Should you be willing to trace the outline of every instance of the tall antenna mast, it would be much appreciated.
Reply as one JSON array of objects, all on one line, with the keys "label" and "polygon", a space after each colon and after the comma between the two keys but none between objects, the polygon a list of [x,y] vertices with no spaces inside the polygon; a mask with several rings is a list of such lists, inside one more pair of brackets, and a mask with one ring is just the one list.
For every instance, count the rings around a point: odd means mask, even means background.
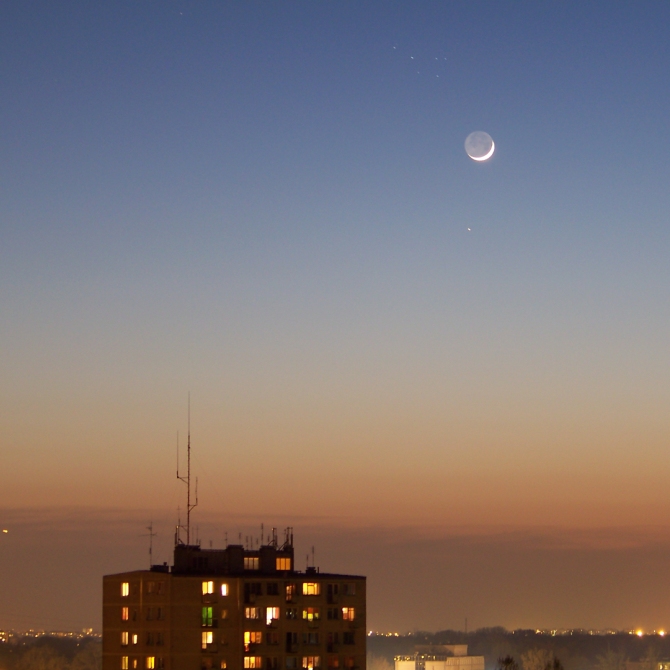
[{"label": "tall antenna mast", "polygon": [[177,478],[187,485],[186,528],[186,544],[190,546],[190,512],[198,505],[197,484],[197,479],[196,477],[195,494],[195,502],[191,504],[191,449],[190,426],[190,391],[188,397],[188,427],[187,450],[187,473],[186,477],[180,476],[178,468],[177,471]]}]

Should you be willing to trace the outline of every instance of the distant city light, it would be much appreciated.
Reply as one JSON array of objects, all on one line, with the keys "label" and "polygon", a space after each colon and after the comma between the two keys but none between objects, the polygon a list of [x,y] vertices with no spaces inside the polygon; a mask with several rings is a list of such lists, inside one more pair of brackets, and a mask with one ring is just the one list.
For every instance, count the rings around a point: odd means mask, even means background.
[{"label": "distant city light", "polygon": [[9,532],[8,529],[3,529],[2,532],[6,534]]},{"label": "distant city light", "polygon": [[643,635],[644,634],[642,630],[638,630],[637,629],[636,634],[638,637],[642,637]]},{"label": "distant city light", "polygon": [[658,631],[658,635],[663,636],[665,635],[665,631],[662,629]]}]

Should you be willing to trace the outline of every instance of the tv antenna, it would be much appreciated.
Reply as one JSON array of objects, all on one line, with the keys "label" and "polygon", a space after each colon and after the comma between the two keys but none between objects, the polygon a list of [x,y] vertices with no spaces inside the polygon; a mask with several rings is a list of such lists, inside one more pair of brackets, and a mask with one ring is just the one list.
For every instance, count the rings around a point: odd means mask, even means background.
[{"label": "tv antenna", "polygon": [[[190,513],[198,504],[198,483],[196,477],[195,486],[195,502],[191,503],[191,450],[190,427],[190,391],[188,397],[188,426],[187,449],[187,472],[186,477],[180,475],[179,470],[179,445],[177,441],[177,478],[186,484],[187,488],[186,523],[186,545],[190,545]],[[179,522],[178,530],[183,528]],[[177,543],[179,543],[179,532],[177,535]]]},{"label": "tv antenna", "polygon": [[149,532],[143,535],[145,537],[149,537],[149,568],[153,567],[153,538],[157,536],[157,533],[153,531],[153,523],[151,520],[149,524],[146,528]]}]

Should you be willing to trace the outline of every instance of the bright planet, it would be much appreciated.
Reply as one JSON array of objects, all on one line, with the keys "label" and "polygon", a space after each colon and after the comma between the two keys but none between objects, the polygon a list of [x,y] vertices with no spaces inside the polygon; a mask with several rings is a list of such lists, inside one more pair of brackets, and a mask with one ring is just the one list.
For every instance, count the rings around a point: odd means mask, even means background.
[{"label": "bright planet", "polygon": [[476,161],[484,161],[490,158],[493,154],[495,149],[495,145],[493,140],[489,134],[483,131],[475,131],[468,135],[464,144],[467,155],[472,159]]}]

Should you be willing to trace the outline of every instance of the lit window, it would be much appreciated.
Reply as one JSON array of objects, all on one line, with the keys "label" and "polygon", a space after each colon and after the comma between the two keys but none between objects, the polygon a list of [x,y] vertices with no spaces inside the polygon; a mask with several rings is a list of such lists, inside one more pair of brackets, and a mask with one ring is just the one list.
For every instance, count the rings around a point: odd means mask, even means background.
[{"label": "lit window", "polygon": [[212,581],[203,581],[202,584],[202,591],[203,595],[210,595],[214,593],[214,582]]},{"label": "lit window", "polygon": [[207,632],[202,632],[201,643],[202,641],[202,649],[207,649],[207,646],[213,643],[213,635],[214,635],[212,631],[205,631]]},{"label": "lit window", "polygon": [[313,607],[309,607],[302,610],[302,616],[303,620],[311,621],[318,620],[320,617],[319,608]]},{"label": "lit window", "polygon": [[303,595],[320,595],[320,583],[308,582],[304,582],[302,591]]},{"label": "lit window", "polygon": [[221,610],[221,618],[223,619],[227,619],[228,617],[228,609],[225,608]]},{"label": "lit window", "polygon": [[138,659],[133,659],[132,662],[132,666],[133,670],[134,670],[138,668]]},{"label": "lit window", "polygon": [[261,609],[258,607],[245,607],[245,619],[261,619]]},{"label": "lit window", "polygon": [[262,668],[262,657],[254,656],[244,656],[244,669],[257,669]]},{"label": "lit window", "polygon": [[133,645],[137,645],[138,643],[138,634],[133,634],[132,637],[132,643]]},{"label": "lit window", "polygon": [[267,625],[271,625],[272,622],[279,619],[280,613],[279,607],[266,607],[266,621]]},{"label": "lit window", "polygon": [[127,607],[122,607],[121,614],[121,620],[124,621],[128,621],[129,619],[129,608]]},{"label": "lit window", "polygon": [[302,668],[305,670],[313,670],[316,668],[320,668],[321,663],[320,662],[320,656],[303,656],[302,659]]},{"label": "lit window", "polygon": [[337,656],[329,656],[328,661],[328,667],[332,669],[336,669],[339,668],[339,657]]},{"label": "lit window", "polygon": [[153,594],[155,591],[156,583],[153,581],[148,581],[146,584],[146,592],[149,594]]},{"label": "lit window", "polygon": [[355,609],[352,607],[343,607],[342,610],[342,619],[348,621],[353,621],[355,617]]},{"label": "lit window", "polygon": [[121,633],[121,645],[126,647],[129,643],[129,632],[125,631]]},{"label": "lit window", "polygon": [[130,590],[130,586],[128,582],[123,582],[121,585],[121,597],[125,597],[129,596]]},{"label": "lit window", "polygon": [[286,557],[276,557],[276,567],[277,571],[291,571],[291,559]]},{"label": "lit window", "polygon": [[221,595],[224,596],[228,596],[229,592],[229,587],[227,583],[222,583],[221,586]]},{"label": "lit window", "polygon": [[127,656],[122,656],[121,661],[121,670],[129,670],[129,657]]},{"label": "lit window", "polygon": [[291,602],[294,600],[296,593],[296,584],[286,584],[286,602]]},{"label": "lit window", "polygon": [[346,657],[345,656],[344,664],[346,668],[350,669],[355,667],[355,661],[354,657],[350,656]]},{"label": "lit window", "polygon": [[202,627],[213,627],[213,607],[207,606],[202,608]]},{"label": "lit window", "polygon": [[245,556],[244,559],[244,570],[259,570],[259,557]]},{"label": "lit window", "polygon": [[220,665],[221,670],[227,670],[227,661],[225,660],[221,660]]},{"label": "lit window", "polygon": [[244,631],[244,643],[245,651],[249,651],[251,645],[256,644],[262,644],[262,632],[258,631]]},{"label": "lit window", "polygon": [[150,657],[146,657],[145,669],[149,670],[153,670],[156,666],[155,661],[155,657],[151,656]]}]

